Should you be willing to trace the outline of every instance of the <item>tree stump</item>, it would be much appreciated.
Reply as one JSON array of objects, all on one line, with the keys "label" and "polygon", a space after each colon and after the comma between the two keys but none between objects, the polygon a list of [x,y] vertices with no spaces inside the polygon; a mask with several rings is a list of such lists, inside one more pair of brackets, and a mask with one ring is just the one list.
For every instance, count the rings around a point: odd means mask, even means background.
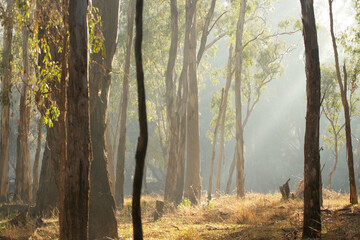
[{"label": "tree stump", "polygon": [[157,200],[156,203],[156,208],[154,214],[154,221],[156,221],[163,216],[164,212],[164,202],[159,200]]},{"label": "tree stump", "polygon": [[290,180],[290,177],[286,182],[286,183],[281,186],[279,186],[281,194],[282,194],[282,199],[286,201],[288,200],[290,195],[290,191],[289,184],[288,184]]}]

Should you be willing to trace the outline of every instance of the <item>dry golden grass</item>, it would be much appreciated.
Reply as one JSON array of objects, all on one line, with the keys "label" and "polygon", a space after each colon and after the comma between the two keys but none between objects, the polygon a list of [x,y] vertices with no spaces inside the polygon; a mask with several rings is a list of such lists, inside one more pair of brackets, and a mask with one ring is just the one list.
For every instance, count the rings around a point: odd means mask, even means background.
[{"label": "dry golden grass", "polygon": [[[303,200],[297,200],[281,201],[281,194],[266,194],[248,193],[244,199],[239,199],[234,196],[223,196],[208,202],[204,197],[199,205],[193,206],[187,201],[182,202],[177,208],[165,205],[165,215],[154,223],[153,216],[156,201],[163,198],[146,196],[142,198],[143,221],[144,239],[223,239],[301,239],[303,211]],[[360,239],[360,210],[357,205],[348,207],[349,196],[325,190],[324,195],[324,209],[322,213],[323,228],[322,233],[324,239]],[[117,211],[119,239],[132,239],[131,204],[131,199],[126,199],[124,209]],[[33,231],[29,239],[58,239],[58,222],[55,218],[45,220],[46,225]],[[5,223],[0,221],[0,236],[6,236],[18,240],[21,232],[27,233],[32,230],[21,229],[1,228]]]}]

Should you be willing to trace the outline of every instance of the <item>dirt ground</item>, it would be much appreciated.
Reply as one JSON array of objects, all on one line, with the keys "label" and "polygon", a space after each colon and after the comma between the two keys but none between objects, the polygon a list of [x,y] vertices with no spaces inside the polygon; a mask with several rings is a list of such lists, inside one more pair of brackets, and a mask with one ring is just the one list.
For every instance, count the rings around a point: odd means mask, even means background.
[{"label": "dirt ground", "polygon": [[[177,208],[165,204],[165,215],[158,220],[154,221],[155,202],[161,197],[147,196],[142,198],[142,207],[144,239],[216,239],[220,240],[235,239],[301,239],[302,229],[302,213],[303,203],[302,199],[282,201],[280,194],[266,194],[248,193],[245,199],[239,199],[234,196],[223,196],[208,202],[205,198],[201,204],[193,206],[187,201],[183,201]],[[324,196],[324,208],[322,208],[322,239],[360,239],[360,207],[356,205],[348,205],[349,200],[347,195],[328,191]],[[13,218],[17,214],[7,217],[0,217],[0,240],[21,239],[58,239],[58,223],[56,210],[54,216],[44,220],[41,224],[29,218],[24,226],[12,227],[7,224],[9,218]],[[124,209],[117,211],[119,239],[132,239],[131,210],[131,199],[126,199]]]}]

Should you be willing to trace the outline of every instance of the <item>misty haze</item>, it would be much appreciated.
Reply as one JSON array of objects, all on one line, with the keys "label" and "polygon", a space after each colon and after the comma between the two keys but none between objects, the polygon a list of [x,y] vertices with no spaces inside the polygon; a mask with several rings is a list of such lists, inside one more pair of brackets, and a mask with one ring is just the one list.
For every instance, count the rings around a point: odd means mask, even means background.
[{"label": "misty haze", "polygon": [[360,239],[360,209],[358,205],[358,189],[360,182],[360,2],[356,0],[239,0],[155,0],[151,1],[135,0],[0,0],[1,97],[0,196],[0,240],[31,239],[91,240],[132,239]]}]

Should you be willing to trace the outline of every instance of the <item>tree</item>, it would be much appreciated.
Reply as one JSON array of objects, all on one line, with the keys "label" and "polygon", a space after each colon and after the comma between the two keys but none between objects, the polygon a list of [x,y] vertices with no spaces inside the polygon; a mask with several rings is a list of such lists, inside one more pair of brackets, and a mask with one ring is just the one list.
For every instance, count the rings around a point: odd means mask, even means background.
[{"label": "tree", "polygon": [[322,66],[322,73],[321,71],[322,79],[322,89],[325,89],[324,94],[321,106],[324,114],[329,123],[327,132],[332,136],[323,135],[323,141],[327,144],[328,148],[332,150],[335,158],[335,162],[333,167],[328,177],[328,189],[331,189],[331,183],[332,177],[336,170],[339,156],[339,150],[344,144],[345,137],[343,127],[344,129],[345,124],[340,124],[340,121],[342,121],[340,113],[341,113],[341,97],[338,88],[336,77],[336,73],[331,69]]},{"label": "tree", "polygon": [[[43,157],[39,182],[39,187],[37,195],[36,210],[37,214],[49,214],[53,207],[57,207],[62,208],[63,202],[59,197],[60,191],[63,191],[63,181],[59,180],[65,176],[59,176],[65,172],[66,145],[65,111],[66,107],[65,90],[67,74],[68,35],[67,32],[67,10],[58,6],[67,6],[67,1],[58,2],[54,0],[37,2],[36,14],[38,25],[38,39],[39,49],[38,56],[37,91],[35,95],[35,101],[38,109],[42,116],[47,129],[47,135],[45,145],[45,151]],[[50,19],[57,19],[60,21],[50,21]]]},{"label": "tree", "polygon": [[69,83],[67,97],[67,154],[64,197],[64,218],[60,220],[60,224],[67,227],[60,226],[61,231],[60,236],[61,239],[88,239],[88,225],[89,182],[91,153],[90,132],[89,97],[88,62],[88,34],[87,11],[88,1],[70,0],[69,5],[69,25],[70,45],[69,68]]},{"label": "tree", "polygon": [[136,152],[136,163],[133,187],[132,209],[133,225],[133,235],[135,240],[143,239],[142,225],[141,220],[141,210],[140,201],[144,167],[148,140],[147,114],[146,113],[146,100],[144,79],[144,75],[142,63],[142,39],[143,9],[143,0],[136,0],[136,16],[135,21],[136,25],[135,50],[135,56],[137,79],[138,105],[138,109],[140,132]]},{"label": "tree", "polygon": [[187,122],[187,161],[186,168],[185,189],[184,196],[189,199],[193,203],[197,203],[200,199],[201,194],[200,171],[200,150],[199,127],[198,93],[196,48],[197,44],[196,15],[196,8],[197,0],[186,0],[186,33],[185,38],[188,38],[188,55],[183,57],[188,57],[188,70],[187,74],[188,88]]},{"label": "tree", "polygon": [[227,73],[225,89],[224,98],[222,103],[222,107],[220,133],[220,148],[218,160],[217,178],[216,185],[216,193],[220,196],[221,170],[222,163],[225,163],[225,156],[224,149],[225,145],[224,140],[225,136],[225,121],[227,105],[228,98],[232,77],[232,54],[233,48],[232,43],[229,48],[229,54],[227,66]]},{"label": "tree", "polygon": [[208,200],[211,200],[212,188],[213,173],[215,157],[215,151],[217,139],[217,134],[220,121],[221,117],[222,119],[222,114],[224,106],[224,100],[223,102],[224,94],[224,88],[222,88],[221,91],[221,97],[218,114],[214,131],[214,133],[212,141],[212,153],[211,164],[209,181],[208,198]]},{"label": "tree", "polygon": [[320,76],[319,53],[317,40],[317,36],[313,4],[313,0],[301,0],[303,31],[305,50],[305,66],[307,82],[306,86],[307,92],[307,102],[306,127],[304,149],[304,154],[305,158],[304,163],[304,211],[303,234],[303,238],[316,238],[320,237],[321,231],[320,192],[320,165],[319,142],[319,130],[320,108],[320,97],[321,93],[320,88]]},{"label": "tree", "polygon": [[236,155],[235,159],[237,160],[236,166],[237,170],[236,180],[237,192],[237,197],[245,197],[245,189],[244,166],[244,154],[243,147],[244,149],[243,134],[242,116],[241,95],[241,79],[242,75],[243,53],[243,34],[244,30],[245,18],[246,0],[241,0],[240,5],[239,16],[237,25],[236,36],[235,59],[236,59],[235,72],[235,94],[236,116]]},{"label": "tree", "polygon": [[39,180],[38,173],[40,156],[42,140],[43,121],[41,117],[38,124],[38,130],[37,145],[34,162],[33,167],[33,174],[32,197],[32,201],[35,202],[36,202],[36,196],[38,188]]},{"label": "tree", "polygon": [[333,47],[335,61],[336,75],[340,90],[342,105],[343,105],[345,120],[345,127],[346,145],[348,161],[349,180],[350,190],[350,204],[357,204],[358,202],[356,190],[356,186],[353,162],[353,153],[352,146],[350,116],[349,104],[347,98],[346,94],[347,90],[347,75],[345,65],[344,66],[344,84],[340,72],[340,67],[338,54],[337,45],[335,37],[333,23],[333,19],[332,4],[333,0],[329,0],[330,29]]},{"label": "tree", "polygon": [[174,79],[174,73],[177,54],[178,42],[178,19],[177,0],[171,0],[171,43],[169,51],[169,55],[167,67],[165,75],[166,93],[167,119],[168,117],[169,126],[170,138],[168,159],[165,183],[165,187],[164,200],[167,201],[172,202],[176,201],[176,190],[177,178],[173,175],[179,171],[177,167],[179,159],[178,156],[179,134],[179,125],[178,112],[176,106],[177,102],[176,93],[176,85]]},{"label": "tree", "polygon": [[23,76],[23,86],[20,98],[20,116],[18,128],[17,148],[16,169],[15,189],[15,193],[14,198],[21,200],[24,202],[30,202],[32,197],[31,178],[30,155],[28,139],[30,121],[31,105],[31,97],[29,97],[29,92],[31,84],[30,75],[30,67],[29,42],[30,32],[27,26],[28,24],[28,7],[29,6],[25,5],[25,10],[20,8],[21,14],[23,14],[25,19],[23,23],[22,30]]},{"label": "tree", "polygon": [[[272,1],[253,1],[249,3],[240,2],[239,7],[244,13],[244,20],[238,18],[235,41],[239,46],[235,47],[235,78],[238,73],[238,84],[235,80],[235,91],[236,125],[236,134],[237,144],[235,150],[235,156],[233,161],[237,162],[237,190],[238,196],[245,197],[245,190],[244,165],[245,160],[244,151],[244,132],[248,122],[266,87],[269,83],[282,74],[282,67],[281,62],[284,55],[292,50],[286,47],[285,42],[279,37],[282,35],[294,34],[297,31],[278,31],[271,31],[267,24],[267,10],[271,5]],[[231,166],[228,183],[227,194],[230,189],[232,172],[235,168]],[[251,11],[241,9],[243,5],[247,5],[243,7]],[[245,21],[244,26],[239,26],[242,25],[241,21]],[[238,9],[235,4],[233,9]],[[235,163],[230,165],[235,167]],[[241,43],[238,42],[241,37]],[[228,74],[232,75],[232,71]],[[230,15],[230,21],[232,20]]]},{"label": "tree", "polygon": [[10,128],[9,124],[10,112],[11,81],[11,64],[10,66],[11,59],[12,41],[13,19],[13,8],[14,0],[6,0],[7,6],[4,18],[4,33],[3,37],[4,51],[2,55],[1,74],[2,89],[1,98],[1,103],[2,107],[1,114],[1,139],[0,162],[0,202],[3,202],[7,200],[8,186],[9,156],[9,136]]},{"label": "tree", "polygon": [[116,176],[115,193],[116,206],[122,208],[124,204],[124,173],[125,161],[126,139],[126,128],[127,116],[129,93],[130,65],[131,59],[131,50],[133,39],[133,29],[135,14],[135,0],[130,0],[129,3],[127,15],[128,22],[127,23],[126,53],[125,60],[124,72],[123,85],[122,99],[120,127],[120,133],[118,149],[117,158]]},{"label": "tree", "polygon": [[105,134],[107,126],[107,110],[109,99],[109,94],[111,79],[112,65],[117,43],[117,36],[119,9],[119,0],[112,1],[100,0],[94,2],[93,6],[98,9],[101,22],[101,28],[94,30],[94,37],[98,39],[103,35],[103,50],[101,47],[98,52],[94,48],[91,55],[92,62],[90,66],[90,123],[93,159],[91,163],[91,178],[89,224],[89,238],[94,239],[109,236],[107,237],[117,238],[117,224],[115,216],[116,208],[114,198],[111,192],[108,171],[108,156],[105,143]]}]

